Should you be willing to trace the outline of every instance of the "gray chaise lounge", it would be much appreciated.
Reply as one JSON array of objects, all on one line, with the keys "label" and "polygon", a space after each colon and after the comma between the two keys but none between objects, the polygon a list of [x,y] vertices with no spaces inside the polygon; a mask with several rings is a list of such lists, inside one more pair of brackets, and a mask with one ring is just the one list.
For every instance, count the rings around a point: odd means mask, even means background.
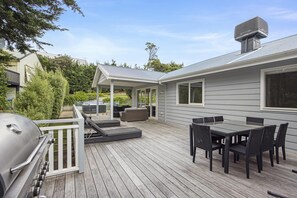
[{"label": "gray chaise lounge", "polygon": [[[95,120],[97,121],[93,121],[96,125],[102,128],[107,127],[115,127],[120,126],[120,121],[118,120]],[[91,128],[91,126],[86,122],[87,118],[91,119],[91,117],[86,115],[85,113],[81,113],[84,118],[85,122],[85,128]]]},{"label": "gray chaise lounge", "polygon": [[89,118],[87,118],[86,121],[91,128],[96,132],[94,133],[85,134],[85,144],[91,143],[95,143],[112,141],[128,139],[133,138],[138,138],[142,136],[142,131],[139,129],[134,127],[120,128],[105,130],[101,129],[94,121]]}]

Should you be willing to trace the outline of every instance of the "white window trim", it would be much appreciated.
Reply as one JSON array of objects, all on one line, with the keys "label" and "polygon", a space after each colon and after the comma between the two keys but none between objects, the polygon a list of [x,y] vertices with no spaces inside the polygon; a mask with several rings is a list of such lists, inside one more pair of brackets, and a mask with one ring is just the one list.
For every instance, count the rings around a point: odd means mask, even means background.
[{"label": "white window trim", "polygon": [[[189,81],[185,81],[177,83],[176,84],[176,105],[181,106],[197,106],[204,107],[204,100],[205,96],[204,98],[205,92],[205,79],[203,78],[204,79],[200,79]],[[199,83],[197,82],[202,82],[202,103],[191,103],[190,100],[191,99],[190,96],[190,84],[195,83]],[[188,83],[189,85],[189,91],[188,104],[180,104],[179,101],[179,85],[181,84],[185,84]]]},{"label": "white window trim", "polygon": [[[156,116],[154,117],[150,117],[150,115],[148,116],[152,119],[158,120],[159,114],[159,91],[158,93],[159,89],[158,86],[154,86],[150,87],[145,87],[136,89],[136,104],[135,102],[137,109],[138,107],[137,108],[138,102],[138,97],[137,92],[140,91],[148,89],[153,90],[151,89],[156,89]],[[151,94],[150,94],[149,98],[150,97],[149,101],[150,99],[151,101]]]},{"label": "white window trim", "polygon": [[284,73],[292,71],[297,71],[297,66],[295,63],[294,65],[290,65],[278,67],[271,68],[265,69],[261,69],[260,88],[260,110],[265,111],[273,111],[292,112],[297,112],[297,108],[287,108],[271,107],[267,107],[265,106],[266,100],[266,94],[265,96],[266,90],[266,74],[271,74],[276,73],[274,74],[280,73]]}]

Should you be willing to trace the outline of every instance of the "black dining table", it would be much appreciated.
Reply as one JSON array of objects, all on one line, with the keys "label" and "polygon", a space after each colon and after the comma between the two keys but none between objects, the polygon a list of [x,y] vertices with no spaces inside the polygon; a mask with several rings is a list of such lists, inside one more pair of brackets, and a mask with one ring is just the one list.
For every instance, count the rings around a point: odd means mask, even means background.
[{"label": "black dining table", "polygon": [[[232,137],[235,136],[241,135],[248,134],[250,130],[258,128],[262,128],[263,126],[247,124],[245,122],[239,121],[230,120],[226,120],[222,122],[210,123],[205,123],[201,125],[205,125],[210,126],[211,133],[217,135],[223,136],[225,138],[224,165],[224,172],[227,173],[229,172],[229,148],[231,141]],[[190,128],[190,154],[193,155],[193,133],[191,125]]]}]

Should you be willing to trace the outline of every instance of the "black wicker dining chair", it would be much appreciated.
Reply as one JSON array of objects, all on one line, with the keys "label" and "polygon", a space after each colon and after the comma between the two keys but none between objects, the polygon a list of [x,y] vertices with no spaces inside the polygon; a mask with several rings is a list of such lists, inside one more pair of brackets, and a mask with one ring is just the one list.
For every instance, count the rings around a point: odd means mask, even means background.
[{"label": "black wicker dining chair", "polygon": [[202,117],[200,118],[193,118],[192,121],[194,123],[203,124],[204,123],[204,119]]},{"label": "black wicker dining chair", "polygon": [[246,146],[240,143],[235,144],[231,146],[230,146],[229,150],[234,153],[234,163],[236,163],[237,159],[237,155],[244,155],[245,157],[246,172],[246,176],[248,179],[250,175],[249,172],[249,163],[250,157],[255,156],[256,156],[257,160],[257,165],[259,174],[261,171],[260,163],[261,144],[264,131],[264,128],[259,128],[261,129],[254,129],[249,132],[249,135]]},{"label": "black wicker dining chair", "polygon": [[276,125],[271,125],[269,126],[265,126],[264,129],[264,133],[262,138],[261,149],[260,157],[261,163],[261,170],[263,170],[263,160],[262,155],[263,157],[263,152],[268,151],[269,151],[270,161],[272,167],[274,166],[273,162],[273,158],[274,140],[274,135],[276,127]]},{"label": "black wicker dining chair", "polygon": [[285,145],[285,141],[288,125],[288,123],[283,123],[285,124],[281,124],[278,131],[277,136],[274,142],[275,149],[276,153],[276,161],[278,165],[279,163],[279,147],[282,147],[283,159],[284,160],[286,160]]},{"label": "black wicker dining chair", "polygon": [[[223,142],[224,138],[223,136],[219,136],[219,135],[212,134],[212,141],[215,142],[222,144],[221,143]],[[211,124],[215,122],[215,118],[213,117],[204,117],[203,120],[204,118],[204,123],[206,123]],[[221,149],[219,149],[219,154],[221,154]],[[207,153],[207,151],[205,152]],[[207,158],[207,154],[206,155]]]},{"label": "black wicker dining chair", "polygon": [[[212,141],[211,131],[209,126],[201,125],[193,123],[192,125],[193,129],[193,133],[194,143],[193,148],[194,146],[193,155],[193,163],[195,163],[196,149],[197,148],[199,148],[209,152],[210,167],[210,171],[212,171],[212,151],[215,150],[222,148],[223,148],[223,145]],[[223,161],[223,156],[222,159]]]},{"label": "black wicker dining chair", "polygon": [[263,126],[264,124],[264,118],[252,117],[246,117],[246,124],[255,125]]},{"label": "black wicker dining chair", "polygon": [[215,122],[223,122],[224,120],[223,116],[215,116],[214,119]]},{"label": "black wicker dining chair", "polygon": [[214,123],[214,117],[204,117],[204,123]]},{"label": "black wicker dining chair", "polygon": [[[263,126],[264,124],[264,118],[252,117],[246,117],[246,124],[249,125],[254,125]],[[242,140],[243,142],[242,137],[245,137],[245,140],[243,141],[247,141],[248,135],[249,134],[242,134],[244,135],[239,135],[237,139],[238,139],[238,142],[242,142]]]}]

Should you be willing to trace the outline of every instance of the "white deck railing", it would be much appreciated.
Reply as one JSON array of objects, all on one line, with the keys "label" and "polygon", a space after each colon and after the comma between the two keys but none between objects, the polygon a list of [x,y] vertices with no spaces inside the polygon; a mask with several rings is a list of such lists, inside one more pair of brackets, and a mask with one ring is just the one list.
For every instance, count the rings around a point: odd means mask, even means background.
[{"label": "white deck railing", "polygon": [[55,175],[64,173],[68,172],[79,171],[80,173],[84,171],[84,119],[81,114],[75,106],[73,106],[73,118],[67,119],[45,120],[38,120],[34,121],[37,125],[45,124],[49,124],[52,126],[40,127],[40,129],[46,134],[48,134],[55,138],[55,142],[49,149],[48,155],[46,157],[50,163],[48,175]]}]

